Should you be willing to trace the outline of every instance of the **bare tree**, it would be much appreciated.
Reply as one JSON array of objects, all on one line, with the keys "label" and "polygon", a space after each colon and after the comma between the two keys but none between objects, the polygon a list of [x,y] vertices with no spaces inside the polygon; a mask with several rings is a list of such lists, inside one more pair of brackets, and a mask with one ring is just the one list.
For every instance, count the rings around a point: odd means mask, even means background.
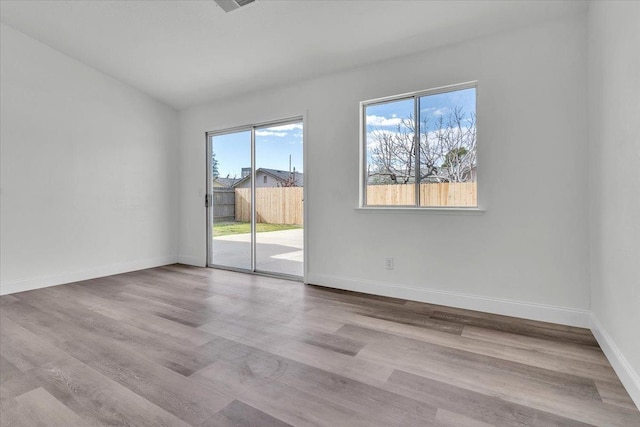
[{"label": "bare tree", "polygon": [[475,180],[476,150],[476,140],[475,113],[466,114],[458,107],[446,116],[441,116],[432,124],[428,118],[423,118],[420,123],[420,145],[416,147],[415,139],[415,121],[412,115],[402,120],[393,131],[377,129],[369,133],[369,156],[368,175],[371,183],[388,183],[405,184],[415,179],[415,160],[416,148],[419,148],[420,163],[419,182],[465,182]]},{"label": "bare tree", "polygon": [[302,173],[296,171],[294,166],[293,172],[289,172],[287,178],[281,181],[277,181],[277,187],[302,187],[303,181],[303,177]]},{"label": "bare tree", "polygon": [[277,183],[277,187],[299,187],[298,183],[297,182],[293,173],[290,173],[289,178],[288,176],[286,180]]},{"label": "bare tree", "polygon": [[415,122],[412,115],[407,118],[402,120],[396,127],[394,131],[390,131],[378,128],[370,134],[373,141],[370,153],[371,157],[369,175],[374,181],[381,182],[388,182],[398,184],[406,184],[416,177],[414,172],[415,164]]},{"label": "bare tree", "polygon": [[421,144],[420,148],[421,180],[441,182],[463,182],[475,180],[476,150],[476,119],[473,113],[465,114],[461,107],[456,107],[447,117],[440,116],[431,130],[426,122],[421,128]]}]

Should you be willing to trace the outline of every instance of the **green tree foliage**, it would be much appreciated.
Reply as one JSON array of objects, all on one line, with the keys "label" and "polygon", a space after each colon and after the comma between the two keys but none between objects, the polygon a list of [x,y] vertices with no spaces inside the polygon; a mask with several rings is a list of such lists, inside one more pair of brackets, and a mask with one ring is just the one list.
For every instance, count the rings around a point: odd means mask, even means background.
[{"label": "green tree foliage", "polygon": [[211,164],[212,170],[212,176],[214,179],[218,177],[219,175],[218,165],[219,163],[217,159],[216,158],[215,153],[212,152]]},{"label": "green tree foliage", "polygon": [[460,164],[469,151],[466,147],[458,147],[451,150],[446,154],[444,164],[443,162],[443,166],[448,168]]}]

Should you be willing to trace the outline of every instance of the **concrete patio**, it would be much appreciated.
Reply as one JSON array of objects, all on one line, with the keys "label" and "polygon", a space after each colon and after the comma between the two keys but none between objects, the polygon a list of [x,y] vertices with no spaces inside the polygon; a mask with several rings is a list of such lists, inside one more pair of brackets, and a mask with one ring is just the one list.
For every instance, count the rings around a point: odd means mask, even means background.
[{"label": "concrete patio", "polygon": [[[292,229],[280,231],[262,232],[256,234],[256,268],[260,271],[297,276],[303,276],[303,229]],[[237,268],[250,269],[251,237],[250,233],[213,237],[213,255],[212,264]]]}]

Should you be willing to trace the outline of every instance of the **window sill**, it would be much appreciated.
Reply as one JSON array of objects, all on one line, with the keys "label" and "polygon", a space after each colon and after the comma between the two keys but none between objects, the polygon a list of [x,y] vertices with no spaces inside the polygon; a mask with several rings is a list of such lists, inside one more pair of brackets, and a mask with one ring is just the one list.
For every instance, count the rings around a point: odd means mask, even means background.
[{"label": "window sill", "polygon": [[432,208],[426,207],[396,207],[374,206],[366,206],[364,207],[358,207],[354,209],[356,212],[363,213],[379,213],[424,214],[447,215],[483,215],[486,211],[485,209],[476,207],[472,208],[442,208],[436,207]]}]

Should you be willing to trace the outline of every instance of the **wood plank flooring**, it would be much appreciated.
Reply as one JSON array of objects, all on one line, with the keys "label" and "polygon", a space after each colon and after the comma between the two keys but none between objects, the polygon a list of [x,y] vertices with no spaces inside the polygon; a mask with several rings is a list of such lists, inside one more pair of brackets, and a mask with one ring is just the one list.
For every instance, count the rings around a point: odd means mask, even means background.
[{"label": "wood plank flooring", "polygon": [[293,282],[219,270],[174,265],[0,297],[0,425],[5,426],[374,426],[640,426],[640,414],[588,330],[407,301],[303,285]]}]

